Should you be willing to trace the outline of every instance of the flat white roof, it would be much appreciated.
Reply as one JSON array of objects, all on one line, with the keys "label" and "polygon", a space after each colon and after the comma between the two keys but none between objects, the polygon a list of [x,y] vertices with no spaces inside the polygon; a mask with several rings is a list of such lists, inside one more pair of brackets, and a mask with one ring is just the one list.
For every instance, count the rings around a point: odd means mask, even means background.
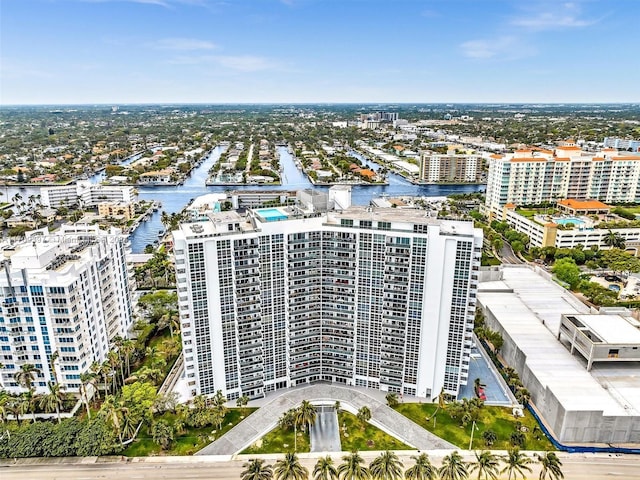
[{"label": "flat white roof", "polygon": [[620,315],[610,315],[575,315],[575,317],[606,343],[615,344],[640,344],[640,330],[631,325],[625,318]]},{"label": "flat white roof", "polygon": [[567,410],[603,411],[605,415],[623,416],[640,414],[640,362],[610,363],[595,364],[590,373],[586,371],[586,361],[577,354],[573,355],[557,338],[561,314],[584,315],[589,314],[589,308],[568,292],[551,280],[544,277],[547,272],[536,272],[527,266],[503,268],[503,281],[484,282],[479,285],[478,299],[495,317],[518,347],[526,356],[526,364],[543,386],[549,388]]}]

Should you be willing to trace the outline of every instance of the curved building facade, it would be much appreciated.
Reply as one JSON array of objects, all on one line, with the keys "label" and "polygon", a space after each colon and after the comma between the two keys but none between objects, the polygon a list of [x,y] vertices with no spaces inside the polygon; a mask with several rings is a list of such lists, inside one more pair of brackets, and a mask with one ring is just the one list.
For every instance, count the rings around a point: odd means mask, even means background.
[{"label": "curved building facade", "polygon": [[427,398],[435,397],[442,388],[454,396],[467,377],[483,233],[469,222],[440,220],[425,216],[425,211],[352,207],[341,212],[307,215],[282,208],[254,210],[242,215],[235,212],[212,213],[206,222],[182,224],[174,234],[177,278],[187,381],[192,394],[212,394],[221,389],[230,400],[244,394],[254,399],[274,390],[321,381],[365,387]]}]

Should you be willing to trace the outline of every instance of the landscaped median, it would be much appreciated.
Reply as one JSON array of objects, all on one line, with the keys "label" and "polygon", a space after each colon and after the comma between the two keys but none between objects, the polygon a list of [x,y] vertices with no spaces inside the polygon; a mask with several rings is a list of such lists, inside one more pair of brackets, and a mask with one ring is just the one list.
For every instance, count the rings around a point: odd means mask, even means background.
[{"label": "landscaped median", "polygon": [[161,420],[167,422],[175,433],[169,448],[163,449],[159,442],[158,434],[154,435],[151,428],[148,424],[144,424],[133,443],[124,451],[123,455],[130,457],[137,457],[161,455],[175,456],[192,455],[213,441],[219,438],[257,409],[245,407],[228,409],[223,421],[221,430],[211,423],[201,427],[188,427],[177,414],[168,412],[154,419],[155,423]]},{"label": "landscaped median", "polygon": [[475,424],[472,420],[463,422],[461,416],[452,419],[450,408],[452,404],[448,404],[443,408],[438,408],[438,404],[402,403],[393,408],[397,411],[429,431],[462,449],[469,449],[470,442],[473,428],[473,435],[472,450],[479,450],[489,448],[495,450],[505,450],[515,447],[531,450],[543,451],[556,450],[540,429],[536,421],[526,409],[523,417],[514,417],[511,408],[483,405],[478,409]]}]

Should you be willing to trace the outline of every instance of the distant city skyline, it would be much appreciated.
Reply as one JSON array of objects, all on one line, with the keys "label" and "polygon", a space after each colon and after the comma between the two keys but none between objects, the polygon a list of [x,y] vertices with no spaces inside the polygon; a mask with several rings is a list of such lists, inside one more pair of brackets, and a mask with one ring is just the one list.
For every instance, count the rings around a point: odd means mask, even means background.
[{"label": "distant city skyline", "polygon": [[640,101],[640,70],[634,63],[634,45],[640,45],[640,35],[630,21],[640,15],[640,2],[629,0],[528,1],[504,0],[395,0],[255,0],[221,1],[205,0],[0,0],[0,104],[284,103],[632,103]]}]

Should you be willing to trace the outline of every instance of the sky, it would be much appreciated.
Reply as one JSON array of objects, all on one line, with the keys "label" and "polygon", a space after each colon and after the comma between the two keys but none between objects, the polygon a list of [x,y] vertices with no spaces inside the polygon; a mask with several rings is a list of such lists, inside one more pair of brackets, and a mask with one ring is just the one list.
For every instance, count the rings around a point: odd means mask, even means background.
[{"label": "sky", "polygon": [[640,0],[347,0],[0,0],[0,104],[244,103],[487,102],[575,103],[640,102]]}]

